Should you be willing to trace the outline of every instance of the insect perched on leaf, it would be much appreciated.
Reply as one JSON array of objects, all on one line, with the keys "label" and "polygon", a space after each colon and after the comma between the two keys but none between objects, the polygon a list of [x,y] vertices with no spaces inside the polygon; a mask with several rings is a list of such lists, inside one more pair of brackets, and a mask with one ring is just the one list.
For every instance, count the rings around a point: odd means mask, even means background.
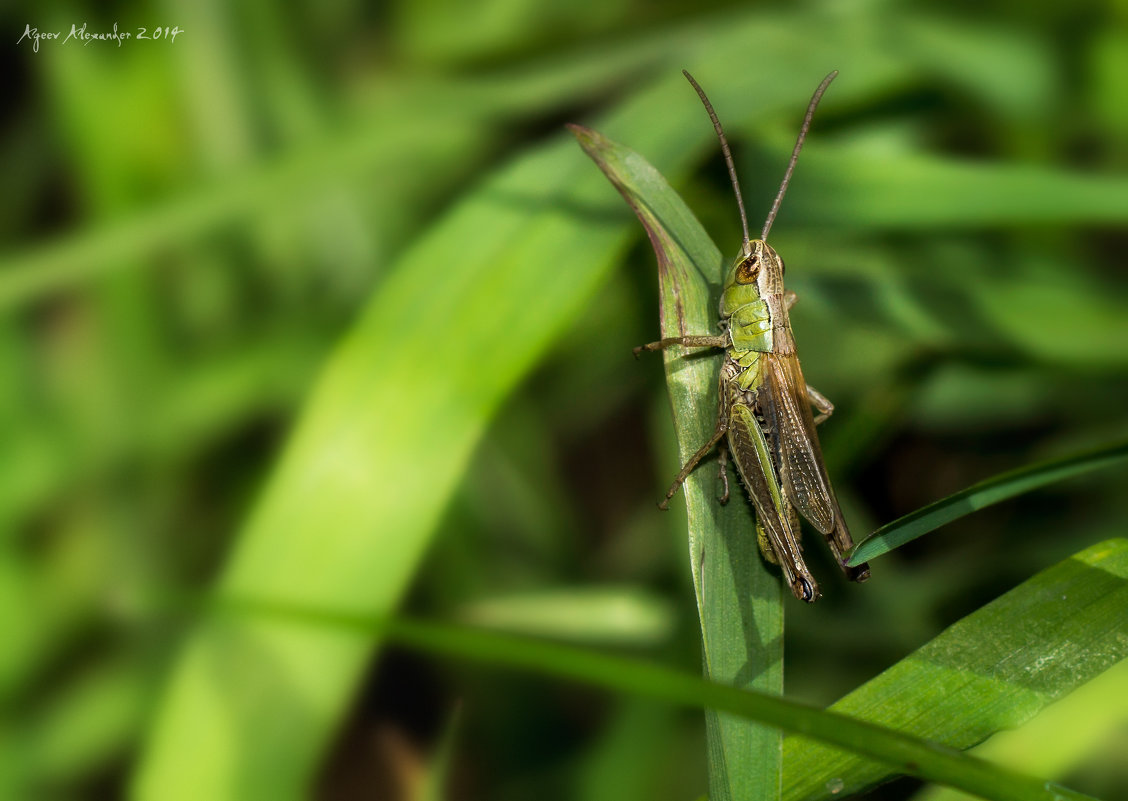
[{"label": "insect perched on leaf", "polygon": [[868,564],[848,568],[845,561],[853,543],[825,468],[815,428],[833,412],[833,404],[806,383],[799,364],[788,314],[797,296],[783,287],[784,262],[766,240],[788,185],[817,104],[838,71],[828,74],[812,97],[779,190],[758,240],[750,240],[743,202],[729,146],[715,112],[704,91],[688,72],[683,72],[702,100],[717,133],[740,211],[743,234],[742,247],[727,276],[720,301],[720,334],[671,337],[637,347],[635,353],[659,350],[677,345],[689,348],[725,348],[725,355],[720,374],[718,419],[712,436],[682,467],[659,507],[664,509],[690,473],[713,448],[718,445],[724,503],[728,501],[727,461],[730,453],[755,507],[758,546],[766,559],[779,565],[795,597],[811,603],[820,597],[819,587],[803,559],[797,511],[822,534],[847,578],[860,582],[869,578]]}]

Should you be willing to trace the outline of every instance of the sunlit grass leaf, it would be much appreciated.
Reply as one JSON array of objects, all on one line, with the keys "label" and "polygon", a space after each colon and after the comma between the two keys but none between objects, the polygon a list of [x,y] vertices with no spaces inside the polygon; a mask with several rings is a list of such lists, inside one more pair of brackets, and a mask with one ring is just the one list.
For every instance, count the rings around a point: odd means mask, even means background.
[{"label": "sunlit grass leaf", "polygon": [[[709,463],[690,476],[683,489],[688,509],[690,557],[702,631],[704,672],[711,680],[773,693],[782,693],[782,601],[780,580],[769,571],[759,556],[749,505],[740,496],[724,507],[717,501],[717,479]],[[684,203],[660,174],[639,155],[589,129],[573,126],[578,139],[637,214],[653,245],[659,264],[661,336],[665,337],[712,332],[716,329],[716,302],[725,259]],[[718,799],[777,799],[779,794],[780,734],[707,710],[708,754],[711,798]],[[684,462],[709,438],[716,424],[716,358],[687,358],[684,348],[665,351],[666,370],[681,458]]]},{"label": "sunlit grass leaf", "polygon": [[[1117,539],[1098,544],[1044,571],[948,628],[932,641],[831,706],[831,710],[961,749],[977,744],[996,731],[1021,725],[1048,704],[1128,657],[1128,540]],[[828,798],[831,785],[845,797],[893,775],[888,767],[840,750],[797,737],[784,740],[784,800],[799,801]]]},{"label": "sunlit grass leaf", "polygon": [[1128,441],[1121,441],[1112,445],[1059,459],[1047,461],[1001,474],[955,493],[882,526],[857,544],[848,561],[849,565],[856,565],[883,554],[970,513],[1052,483],[1104,467],[1118,465],[1128,459]]},{"label": "sunlit grass leaf", "polygon": [[[353,329],[332,354],[224,572],[221,585],[231,591],[388,611],[398,602],[493,411],[597,285],[628,237],[623,223],[605,211],[606,185],[575,152],[571,141],[563,138],[514,161],[461,202],[402,258]],[[186,646],[140,768],[137,792],[141,797],[231,797],[247,785],[271,797],[290,797],[309,782],[325,742],[373,647],[333,632],[283,631],[249,624],[200,629]],[[190,747],[195,755],[194,769],[185,778],[181,755]],[[434,370],[436,349],[442,353],[442,370]]]}]

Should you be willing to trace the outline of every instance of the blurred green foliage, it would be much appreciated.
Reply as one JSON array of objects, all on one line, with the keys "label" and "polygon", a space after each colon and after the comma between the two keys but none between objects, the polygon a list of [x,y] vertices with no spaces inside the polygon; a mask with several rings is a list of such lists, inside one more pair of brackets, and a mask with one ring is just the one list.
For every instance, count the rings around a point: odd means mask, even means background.
[{"label": "blurred green foliage", "polygon": [[[9,92],[0,151],[5,190],[0,194],[0,633],[0,797],[301,797],[412,797],[437,748],[452,798],[690,799],[705,788],[702,716],[459,667],[334,632],[300,635],[260,625],[199,623],[167,612],[161,598],[220,587],[297,603],[461,617],[626,647],[695,671],[700,657],[681,511],[661,517],[652,505],[678,465],[661,370],[628,355],[657,332],[656,269],[640,230],[561,124],[587,122],[644,154],[676,185],[722,247],[739,241],[736,214],[708,123],[678,70],[689,67],[709,91],[731,137],[753,220],[767,210],[810,88],[832,67],[842,72],[823,105],[772,238],[801,299],[792,316],[807,377],[838,406],[820,436],[846,513],[858,534],[992,474],[1125,436],[1128,282],[1122,269],[1128,199],[1128,9],[1123,3],[897,3],[869,0],[764,5],[487,0],[472,7],[449,1],[340,3],[9,4],[0,9]],[[815,608],[787,607],[787,693],[827,704],[1037,570],[1123,531],[1122,470],[1092,474],[983,511],[878,561],[866,587],[829,586]],[[1048,767],[1034,750],[1009,749],[1008,762],[1113,800],[1126,797],[1124,717],[1101,720],[1105,738]],[[180,26],[176,41],[15,43],[27,25],[65,32],[85,20],[92,29]],[[1061,715],[1055,739],[1091,743],[1087,715]],[[915,786],[903,781],[872,792],[874,798],[907,798]],[[606,610],[630,598],[618,636]]]}]

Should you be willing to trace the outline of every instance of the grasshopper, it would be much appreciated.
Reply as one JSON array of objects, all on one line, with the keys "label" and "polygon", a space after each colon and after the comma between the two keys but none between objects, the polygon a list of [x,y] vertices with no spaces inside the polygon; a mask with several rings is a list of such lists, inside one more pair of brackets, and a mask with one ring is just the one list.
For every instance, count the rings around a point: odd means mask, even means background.
[{"label": "grasshopper", "polygon": [[719,379],[719,407],[714,435],[684,464],[659,506],[664,509],[691,472],[715,446],[719,446],[720,477],[723,487],[722,504],[729,499],[727,464],[730,453],[755,508],[758,546],[766,560],[779,565],[795,597],[810,603],[820,598],[819,587],[803,559],[797,511],[822,534],[847,578],[861,583],[870,577],[868,564],[849,568],[844,562],[853,543],[826,471],[815,427],[833,413],[833,404],[804,381],[788,315],[798,296],[783,288],[784,262],[766,240],[787,188],[818,102],[838,71],[828,74],[811,98],[782,183],[758,239],[750,240],[744,205],[729,146],[717,116],[703,89],[687,71],[683,72],[702,101],[718,136],[738,205],[743,232],[741,249],[728,273],[720,301],[719,334],[671,337],[635,348],[635,354],[673,347],[726,349]]}]

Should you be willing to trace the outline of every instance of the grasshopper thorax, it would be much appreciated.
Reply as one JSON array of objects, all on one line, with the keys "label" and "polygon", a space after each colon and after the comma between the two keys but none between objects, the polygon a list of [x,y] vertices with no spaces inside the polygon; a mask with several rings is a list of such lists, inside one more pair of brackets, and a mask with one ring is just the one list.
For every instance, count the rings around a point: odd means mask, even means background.
[{"label": "grasshopper thorax", "polygon": [[782,352],[789,349],[790,338],[786,333],[788,323],[783,283],[784,263],[774,249],[761,239],[746,242],[730,269],[721,297],[719,311],[734,349],[739,351]]},{"label": "grasshopper thorax", "polygon": [[745,244],[740,255],[735,260],[726,284],[742,286],[755,284],[761,295],[779,294],[783,292],[784,263],[775,250],[762,239],[755,239]]}]

